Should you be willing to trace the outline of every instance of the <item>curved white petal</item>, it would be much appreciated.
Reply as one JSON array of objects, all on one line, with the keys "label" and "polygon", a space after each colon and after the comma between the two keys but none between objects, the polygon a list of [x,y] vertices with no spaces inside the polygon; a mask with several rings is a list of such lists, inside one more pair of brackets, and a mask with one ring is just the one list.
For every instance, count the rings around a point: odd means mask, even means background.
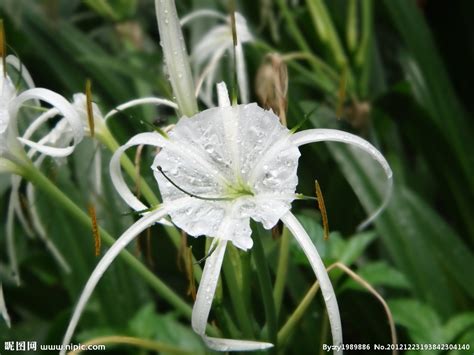
[{"label": "curved white petal", "polygon": [[[308,259],[319,282],[326,306],[330,324],[334,345],[339,346],[343,344],[342,332],[340,315],[335,293],[325,267],[315,247],[310,238],[302,226],[296,218],[291,212],[287,212],[281,219],[283,222],[293,235],[303,250]],[[342,350],[336,351],[335,349],[334,354],[342,354]]]},{"label": "curved white petal", "polygon": [[71,146],[63,148],[53,147],[50,146],[45,144],[42,144],[25,139],[21,137],[18,137],[18,140],[22,143],[30,147],[43,154],[56,158],[65,157],[73,153],[75,146]]},{"label": "curved white petal", "polygon": [[227,18],[227,17],[218,12],[214,10],[207,9],[204,9],[200,10],[194,11],[187,15],[181,18],[180,23],[181,26],[185,26],[188,23],[200,17],[212,17],[220,19],[226,22]]},{"label": "curved white petal", "polygon": [[192,326],[195,332],[199,334],[208,347],[214,350],[221,351],[244,351],[263,350],[272,347],[274,344],[254,341],[228,339],[211,337],[205,335],[206,326],[219,277],[227,243],[226,240],[215,239],[211,247],[211,251],[215,242],[218,245],[207,259],[203,271],[192,314]]},{"label": "curved white petal", "polygon": [[361,149],[367,153],[382,166],[387,178],[387,185],[385,195],[382,203],[379,208],[375,211],[364,221],[358,226],[358,230],[364,229],[367,226],[383,211],[389,202],[393,187],[393,173],[388,163],[382,154],[371,144],[367,141],[355,135],[342,131],[331,129],[310,129],[295,133],[290,139],[297,146],[310,143],[319,142],[340,142],[355,146]]},{"label": "curved white petal", "polygon": [[47,111],[43,113],[39,116],[29,125],[25,131],[22,136],[24,139],[28,139],[36,132],[39,127],[50,119],[57,115],[59,112],[56,108],[52,108]]},{"label": "curved white petal", "polygon": [[12,275],[17,285],[20,285],[20,279],[18,263],[14,245],[14,212],[15,206],[14,195],[11,193],[7,211],[6,231],[6,235],[7,253],[10,263]]},{"label": "curved white petal", "polygon": [[245,104],[249,102],[248,84],[248,80],[246,68],[245,59],[241,42],[238,42],[235,48],[236,60],[236,68],[237,78],[240,94],[241,103]]},{"label": "curved white petal", "polygon": [[224,55],[227,49],[226,47],[222,47],[215,49],[211,59],[207,65],[202,71],[196,83],[195,95],[201,97],[210,108],[210,101],[212,101],[212,94],[213,93],[209,94],[209,90],[205,90],[205,93],[201,93],[201,89],[205,81],[209,78],[213,78],[219,61]]},{"label": "curved white petal", "polygon": [[[140,233],[147,228],[165,216],[168,211],[166,207],[159,207],[159,208],[142,217],[124,232],[120,237],[105,254],[95,268],[85,286],[81,294],[69,324],[63,340],[63,345],[69,344],[72,338],[75,329],[86,305],[91,295],[102,276],[121,251]],[[64,354],[67,352],[63,346],[63,350],[61,350],[60,354]]]},{"label": "curved white petal", "polygon": [[48,237],[47,233],[43,226],[37,209],[34,186],[30,183],[28,183],[26,191],[27,193],[27,197],[30,210],[31,221],[34,228],[37,233],[39,238],[45,245],[48,250],[59,265],[66,273],[70,273],[71,269],[69,265],[61,253],[54,244]]},{"label": "curved white petal", "polygon": [[44,154],[50,155],[54,157],[63,157],[71,154],[75,147],[82,139],[84,135],[84,129],[79,116],[77,112],[71,104],[62,96],[50,90],[41,88],[34,88],[26,91],[21,94],[12,101],[9,111],[12,118],[17,116],[18,111],[24,102],[35,99],[47,102],[57,109],[61,115],[63,115],[65,119],[72,129],[74,140],[73,146],[61,148],[52,147],[37,143],[27,139],[22,138],[18,138],[22,143],[31,147]]},{"label": "curved white petal", "polygon": [[11,321],[7,310],[6,305],[4,298],[2,283],[0,281],[0,313],[9,328],[11,327]]},{"label": "curved white petal", "polygon": [[121,170],[120,159],[123,153],[130,147],[138,145],[149,145],[157,147],[163,147],[166,143],[166,139],[158,133],[154,132],[146,133],[139,134],[131,138],[127,143],[122,146],[114,153],[110,162],[110,173],[112,181],[117,191],[127,204],[136,211],[141,211],[149,208],[139,200],[131,191],[125,182]]},{"label": "curved white petal", "polygon": [[21,76],[29,88],[34,88],[35,86],[33,79],[26,67],[24,66],[16,56],[12,55],[8,55],[6,58],[6,62],[14,67],[21,75]]},{"label": "curved white petal", "polygon": [[11,175],[11,196],[12,202],[14,206],[14,211],[19,220],[21,225],[25,232],[29,237],[33,237],[33,232],[23,211],[20,200],[20,193],[19,195],[21,181],[21,177],[16,175]]},{"label": "curved white petal", "polygon": [[160,98],[152,97],[146,97],[148,98],[143,98],[131,100],[118,106],[114,109],[107,113],[104,119],[107,120],[116,114],[129,108],[141,105],[149,104],[156,105],[164,105],[170,107],[174,109],[178,109],[178,106],[173,102],[169,100]]}]

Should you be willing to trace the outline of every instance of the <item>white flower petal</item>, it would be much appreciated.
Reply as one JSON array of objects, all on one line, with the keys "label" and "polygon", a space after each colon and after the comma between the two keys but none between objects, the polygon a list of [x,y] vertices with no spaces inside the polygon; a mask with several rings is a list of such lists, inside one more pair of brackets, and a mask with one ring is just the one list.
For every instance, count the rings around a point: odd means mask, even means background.
[{"label": "white flower petal", "polygon": [[164,105],[170,107],[174,109],[178,109],[178,106],[173,102],[169,100],[153,97],[146,97],[148,98],[143,98],[131,100],[125,103],[118,106],[114,109],[107,113],[104,120],[107,120],[116,114],[121,112],[129,108],[141,105],[149,104],[154,105]]},{"label": "white flower petal", "polygon": [[358,230],[364,229],[367,226],[383,211],[389,202],[393,187],[393,173],[388,163],[382,154],[371,144],[367,141],[355,135],[342,131],[330,129],[310,129],[295,133],[291,138],[291,141],[297,146],[310,143],[319,142],[340,142],[355,146],[361,149],[367,153],[382,166],[387,178],[387,185],[384,199],[380,207],[375,211],[364,221],[358,226]]},{"label": "white flower petal", "polygon": [[196,10],[185,16],[180,20],[180,24],[182,27],[184,26],[190,22],[201,17],[212,17],[220,19],[226,21],[227,17],[218,12],[214,10],[207,9],[204,9],[200,10]]},{"label": "white flower petal", "polygon": [[39,128],[42,125],[50,119],[59,114],[59,112],[56,108],[52,108],[38,116],[28,127],[23,134],[22,138],[27,139],[29,139]]},{"label": "white flower petal", "polygon": [[[165,216],[168,211],[166,207],[160,207],[141,218],[125,231],[106,253],[102,258],[95,268],[85,286],[81,294],[69,324],[63,340],[63,345],[69,344],[73,336],[76,327],[87,303],[91,295],[102,276],[121,251],[140,233],[147,228]],[[63,350],[61,350],[60,354],[64,354],[67,352],[63,346]]]},{"label": "white flower petal", "polygon": [[229,107],[232,105],[231,104],[228,91],[225,82],[221,82],[217,84],[218,106],[221,107]]},{"label": "white flower petal", "polygon": [[14,244],[14,212],[15,206],[14,195],[11,193],[7,211],[6,231],[6,235],[7,253],[10,263],[11,271],[12,271],[12,275],[17,285],[20,285],[20,279],[18,263]]},{"label": "white flower petal", "polygon": [[[320,286],[326,306],[330,324],[334,345],[339,346],[343,344],[342,331],[340,315],[335,293],[325,267],[314,245],[304,229],[297,219],[291,212],[287,212],[282,218],[281,220],[294,236],[307,257],[319,282]],[[334,351],[334,354],[342,354],[342,350]]]},{"label": "white flower petal", "polygon": [[121,170],[120,159],[123,153],[130,147],[138,145],[149,145],[157,147],[163,147],[167,142],[165,138],[155,131],[150,133],[145,133],[139,134],[133,137],[124,145],[119,148],[114,154],[110,162],[110,173],[112,181],[117,191],[129,206],[136,211],[141,211],[149,208],[139,200],[131,191],[125,182]]},{"label": "white flower petal", "polygon": [[11,65],[20,73],[22,78],[25,82],[27,84],[28,88],[34,88],[35,86],[34,82],[28,70],[27,69],[20,61],[17,57],[12,55],[8,55],[6,58],[6,63],[7,63]]},{"label": "white flower petal", "polygon": [[243,104],[249,103],[248,82],[247,72],[246,68],[245,59],[241,42],[239,42],[235,48],[236,58],[236,70],[238,83],[240,94],[240,99]]},{"label": "white flower petal", "polygon": [[40,219],[37,207],[34,186],[30,183],[28,183],[27,188],[27,197],[30,210],[31,221],[34,228],[37,233],[39,238],[45,245],[47,249],[51,254],[58,264],[66,273],[70,273],[71,269],[69,265],[59,250],[49,238],[47,233]]},{"label": "white flower petal", "polygon": [[2,283],[0,281],[0,313],[9,328],[11,327],[11,321],[7,310],[6,305],[4,298]]},{"label": "white flower petal", "polygon": [[29,237],[33,237],[34,234],[23,211],[20,199],[20,193],[19,195],[21,181],[21,177],[17,175],[11,175],[11,199],[14,206],[14,211],[19,220],[21,225],[25,232]]},{"label": "white flower petal", "polygon": [[84,135],[84,129],[78,114],[72,105],[64,98],[55,92],[41,88],[36,88],[25,91],[12,101],[9,112],[11,117],[16,119],[18,111],[24,102],[29,100],[36,99],[47,102],[57,109],[61,115],[63,115],[65,119],[72,129],[74,140],[73,146],[62,148],[51,147],[33,142],[30,140],[22,138],[18,138],[22,143],[31,147],[44,154],[50,155],[54,157],[63,157],[71,154],[75,147],[82,139]]},{"label": "white flower petal", "polygon": [[192,326],[195,332],[201,336],[208,347],[214,350],[221,351],[244,351],[261,350],[269,348],[273,346],[273,344],[261,342],[209,337],[205,334],[206,327],[221,269],[227,243],[227,241],[217,239],[212,243],[217,243],[217,246],[211,255],[207,258],[206,263],[204,268],[192,313]]}]

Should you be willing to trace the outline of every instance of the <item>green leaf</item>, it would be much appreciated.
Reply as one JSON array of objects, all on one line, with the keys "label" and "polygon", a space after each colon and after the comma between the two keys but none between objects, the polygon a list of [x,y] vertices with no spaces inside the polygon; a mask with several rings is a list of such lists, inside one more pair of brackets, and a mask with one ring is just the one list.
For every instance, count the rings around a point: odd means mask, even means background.
[{"label": "green leaf", "polygon": [[412,341],[416,343],[441,343],[445,341],[441,321],[437,313],[432,308],[425,304],[415,300],[407,299],[399,299],[388,301],[389,307],[393,315],[395,323],[406,328]]},{"label": "green leaf", "polygon": [[455,316],[449,320],[447,324],[446,323],[444,327],[444,331],[446,338],[447,342],[454,343],[458,342],[458,338],[462,335],[469,330],[474,331],[474,312],[466,312],[468,313],[463,313]]},{"label": "green leaf", "polygon": [[183,349],[194,351],[200,353],[204,353],[204,346],[199,336],[188,327],[186,327],[179,323],[175,315],[170,313],[164,315],[156,313],[152,304],[145,304],[130,321],[129,326],[130,335],[160,341],[177,346]]},{"label": "green leaf", "polygon": [[376,236],[374,232],[370,231],[368,232],[360,233],[352,236],[348,239],[345,247],[341,254],[336,256],[336,260],[337,260],[347,265],[353,264],[364,252],[371,243],[375,240]]},{"label": "green leaf", "polygon": [[384,4],[413,59],[407,58],[404,64],[409,79],[414,89],[416,98],[430,113],[434,123],[443,131],[456,154],[455,158],[463,168],[471,190],[474,191],[474,182],[471,178],[474,174],[474,165],[471,160],[474,155],[474,147],[470,142],[469,131],[467,126],[468,118],[465,113],[454,93],[455,92],[435,45],[428,26],[415,2],[408,0],[393,1],[385,0]]},{"label": "green leaf", "polygon": [[[377,230],[390,254],[400,271],[407,276],[414,288],[415,293],[444,316],[452,314],[456,308],[455,291],[453,287],[463,289],[469,296],[474,297],[474,285],[469,280],[469,275],[462,271],[471,269],[473,263],[472,255],[461,240],[431,208],[420,200],[414,193],[400,182],[399,176],[395,170],[395,185],[391,201],[385,212],[381,214],[375,222]],[[337,143],[328,143],[329,150],[333,155],[363,206],[368,214],[375,210],[381,202],[386,182],[383,172],[371,158],[364,155],[357,149]],[[310,120],[317,126],[331,126],[331,121],[324,121],[319,117],[314,116]]]}]

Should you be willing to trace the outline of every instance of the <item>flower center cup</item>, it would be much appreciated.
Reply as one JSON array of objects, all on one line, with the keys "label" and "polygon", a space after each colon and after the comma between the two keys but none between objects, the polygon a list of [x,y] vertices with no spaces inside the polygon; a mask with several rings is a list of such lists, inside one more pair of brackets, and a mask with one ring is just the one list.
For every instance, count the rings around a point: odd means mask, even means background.
[{"label": "flower center cup", "polygon": [[[175,200],[186,196],[185,191],[207,199],[193,198],[193,202],[184,208],[169,213],[173,222],[191,236],[207,235],[232,241],[235,246],[245,250],[252,247],[250,224],[249,218],[262,223],[266,229],[272,228],[291,207],[298,181],[297,170],[299,151],[290,141],[290,131],[281,125],[277,116],[255,104],[226,107],[219,107],[206,110],[190,118],[182,118],[169,135],[169,140],[156,157],[152,167],[165,204],[171,204]],[[177,185],[179,189],[164,177],[158,167]]]}]

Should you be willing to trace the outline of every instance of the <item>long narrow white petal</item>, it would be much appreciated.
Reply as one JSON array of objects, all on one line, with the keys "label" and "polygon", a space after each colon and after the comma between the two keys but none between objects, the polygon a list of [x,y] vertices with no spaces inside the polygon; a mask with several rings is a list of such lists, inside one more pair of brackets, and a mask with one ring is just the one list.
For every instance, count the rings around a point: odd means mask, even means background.
[{"label": "long narrow white petal", "polygon": [[24,139],[28,139],[36,132],[39,127],[50,119],[58,114],[59,112],[56,108],[52,108],[38,116],[28,127],[25,131],[22,136]]},{"label": "long narrow white petal", "polygon": [[[73,336],[76,327],[79,321],[85,307],[91,295],[102,276],[121,251],[141,232],[165,216],[168,212],[165,207],[162,207],[144,216],[127,229],[106,253],[97,265],[86,284],[81,294],[69,324],[63,340],[63,345],[69,344]],[[59,353],[65,355],[66,351],[63,346],[63,350]]]},{"label": "long narrow white petal", "polygon": [[34,234],[23,211],[22,206],[20,201],[20,197],[19,190],[20,192],[21,176],[11,175],[11,197],[14,208],[14,211],[19,220],[21,225],[25,232],[29,237],[33,237]]},{"label": "long narrow white petal", "polygon": [[180,26],[184,26],[188,23],[200,17],[212,17],[216,18],[221,19],[224,21],[227,21],[227,17],[218,12],[214,10],[206,9],[202,9],[204,10],[200,10],[194,11],[187,15],[183,17],[180,21]]},{"label": "long narrow white petal", "polygon": [[[246,351],[261,350],[269,348],[274,345],[270,343],[251,341],[209,337],[205,335],[206,327],[220,272],[225,252],[227,241],[215,239],[212,244],[217,243],[217,246],[213,252],[208,258],[203,271],[192,314],[192,326],[195,332],[199,334],[208,347],[217,351]],[[213,247],[211,244],[211,251]]]},{"label": "long narrow white petal", "polygon": [[21,75],[21,76],[29,88],[34,88],[35,86],[33,79],[26,67],[23,65],[17,57],[12,55],[8,55],[6,58],[6,62],[14,67]]},{"label": "long narrow white petal", "polygon": [[74,135],[74,145],[66,148],[58,148],[36,143],[24,138],[17,138],[23,143],[35,149],[44,154],[50,155],[54,157],[63,157],[72,153],[75,147],[82,139],[84,135],[84,130],[79,115],[72,105],[62,96],[50,90],[41,88],[33,88],[22,93],[12,101],[9,109],[10,117],[17,117],[18,111],[24,102],[37,99],[48,103],[58,110],[61,115],[63,115],[66,120],[71,127]]},{"label": "long narrow white petal", "polygon": [[198,112],[197,102],[193,94],[195,88],[183,35],[180,25],[174,1],[170,0],[155,0],[155,6],[161,45],[162,45],[165,62],[173,91],[177,101],[181,113],[189,117]]},{"label": "long narrow white petal", "polygon": [[34,186],[30,183],[28,183],[27,188],[27,197],[30,210],[31,221],[35,230],[37,233],[39,238],[45,245],[48,250],[56,261],[60,266],[66,273],[70,273],[71,269],[69,265],[61,253],[50,239],[48,238],[46,230],[44,228],[38,213],[35,195],[35,191]]},{"label": "long narrow white petal", "polygon": [[14,197],[12,193],[9,202],[7,212],[6,231],[6,235],[7,253],[10,263],[11,270],[16,283],[20,286],[20,280],[18,263],[14,243],[14,210],[15,206]]},{"label": "long narrow white petal", "polygon": [[123,153],[130,147],[138,145],[151,145],[157,147],[163,147],[166,142],[165,138],[158,133],[154,132],[146,133],[139,134],[133,137],[125,144],[118,149],[114,154],[110,162],[110,173],[112,181],[117,191],[128,205],[136,211],[146,210],[148,207],[139,200],[131,191],[125,182],[121,170],[120,159]]},{"label": "long narrow white petal", "polygon": [[104,119],[107,120],[111,117],[120,112],[132,107],[148,104],[155,105],[164,105],[170,107],[174,109],[178,109],[178,106],[173,102],[169,100],[160,98],[152,97],[143,98],[131,100],[118,106],[114,109],[107,113]]},{"label": "long narrow white petal", "polygon": [[0,281],[0,313],[5,321],[8,327],[10,328],[11,326],[11,321],[7,310],[6,305],[4,298],[2,283]]},{"label": "long narrow white petal", "polygon": [[310,129],[295,133],[291,138],[291,141],[298,146],[309,143],[329,141],[340,142],[355,146],[361,149],[367,153],[382,166],[387,178],[387,184],[383,201],[379,208],[375,211],[364,221],[358,226],[358,230],[364,229],[367,226],[383,211],[389,202],[392,193],[393,185],[393,173],[388,163],[382,154],[371,144],[367,141],[355,135],[342,131],[330,129]]},{"label": "long narrow white petal", "polygon": [[232,105],[231,104],[228,91],[225,82],[221,82],[217,84],[217,88],[218,104],[219,107],[229,107]]},{"label": "long narrow white petal", "polygon": [[[204,84],[205,80],[209,78],[209,77],[213,77],[217,67],[219,61],[224,55],[227,49],[226,47],[218,47],[215,51],[211,59],[201,73],[198,79],[196,84],[195,95],[202,97],[200,94],[203,83]],[[207,105],[211,99],[210,96],[212,95],[204,95],[208,97],[206,100]]]},{"label": "long narrow white petal", "polygon": [[[335,293],[325,267],[315,247],[310,238],[302,226],[296,218],[290,211],[281,218],[282,221],[291,232],[298,242],[306,255],[320,284],[321,289],[326,306],[330,324],[333,340],[333,344],[337,346],[341,345],[343,341],[340,315]],[[342,350],[334,351],[334,354],[342,354]]]},{"label": "long narrow white petal", "polygon": [[241,44],[240,40],[235,48],[236,58],[236,69],[238,85],[239,86],[240,98],[241,103],[245,104],[249,102],[248,84],[248,80],[246,68],[245,59],[243,51],[242,42]]},{"label": "long narrow white petal", "polygon": [[42,144],[25,139],[21,137],[18,137],[18,140],[22,143],[30,147],[43,154],[56,158],[65,157],[69,155],[74,151],[75,147],[71,146],[63,148],[52,147],[48,145]]}]

